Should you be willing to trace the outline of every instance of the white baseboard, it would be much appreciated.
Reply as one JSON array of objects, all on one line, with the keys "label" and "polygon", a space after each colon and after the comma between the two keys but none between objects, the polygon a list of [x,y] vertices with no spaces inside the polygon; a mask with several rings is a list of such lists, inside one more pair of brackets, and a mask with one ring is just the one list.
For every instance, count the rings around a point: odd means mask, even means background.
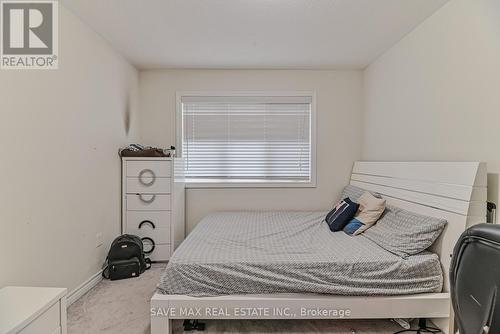
[{"label": "white baseboard", "polygon": [[93,288],[102,280],[102,270],[101,270],[95,274],[88,279],[79,286],[70,292],[67,297],[67,307],[68,307]]}]

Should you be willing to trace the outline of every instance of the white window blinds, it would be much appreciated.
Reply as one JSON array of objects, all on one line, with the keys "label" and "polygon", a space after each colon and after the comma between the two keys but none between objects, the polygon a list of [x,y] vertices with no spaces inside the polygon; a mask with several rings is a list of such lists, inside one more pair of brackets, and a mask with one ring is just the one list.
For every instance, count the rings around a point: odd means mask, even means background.
[{"label": "white window blinds", "polygon": [[311,106],[312,98],[303,96],[281,97],[246,96],[238,97],[191,96],[182,98],[182,155],[185,159],[185,175],[191,182],[196,181],[205,182],[209,181],[276,182],[296,181],[302,182],[311,180]]}]

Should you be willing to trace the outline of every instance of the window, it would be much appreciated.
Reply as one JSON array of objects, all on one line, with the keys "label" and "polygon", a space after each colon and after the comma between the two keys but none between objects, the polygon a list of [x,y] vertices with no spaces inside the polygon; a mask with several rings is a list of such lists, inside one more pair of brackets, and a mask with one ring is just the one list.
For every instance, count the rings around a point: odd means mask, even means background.
[{"label": "window", "polygon": [[183,94],[178,97],[181,120],[180,142],[181,154],[185,161],[185,173],[188,185],[196,186],[314,186],[313,163],[313,94],[301,94],[270,96],[263,94],[203,94]]}]

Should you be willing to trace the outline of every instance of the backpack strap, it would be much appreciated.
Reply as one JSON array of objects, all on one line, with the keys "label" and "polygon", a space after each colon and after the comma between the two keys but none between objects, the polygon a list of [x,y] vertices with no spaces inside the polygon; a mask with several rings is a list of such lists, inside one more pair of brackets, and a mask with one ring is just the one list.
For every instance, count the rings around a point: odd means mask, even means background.
[{"label": "backpack strap", "polygon": [[145,270],[149,270],[151,268],[153,261],[149,258],[145,258],[145,262],[146,266]]},{"label": "backpack strap", "polygon": [[107,256],[104,264],[104,267],[102,273],[102,277],[106,279],[109,279],[110,276],[109,271],[109,265],[108,258]]}]

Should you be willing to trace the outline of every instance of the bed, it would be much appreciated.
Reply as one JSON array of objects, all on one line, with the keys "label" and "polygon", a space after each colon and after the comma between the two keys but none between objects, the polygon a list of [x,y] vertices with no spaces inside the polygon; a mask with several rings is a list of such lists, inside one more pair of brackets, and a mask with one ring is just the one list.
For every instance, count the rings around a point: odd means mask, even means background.
[{"label": "bed", "polygon": [[483,163],[467,162],[355,162],[349,184],[383,195],[388,204],[427,216],[443,218],[449,221],[445,230],[430,250],[402,259],[386,251],[363,236],[351,237],[341,232],[333,233],[321,222],[326,213],[322,211],[232,212],[211,214],[205,218],[176,250],[161,278],[158,291],[151,299],[151,334],[171,333],[171,319],[254,319],[399,318],[430,318],[447,334],[452,332],[453,322],[448,285],[448,272],[454,244],[467,226],[485,221],[486,209],[486,167]]},{"label": "bed", "polygon": [[172,295],[211,296],[265,293],[308,293],[361,296],[366,295],[399,295],[429,292],[441,292],[443,279],[439,257],[434,253],[426,252],[404,259],[385,250],[362,235],[353,237],[341,232],[332,233],[323,220],[327,212],[305,212],[284,211],[280,212],[224,212],[211,214],[204,218],[175,252],[162,276],[158,287],[161,293]]}]

